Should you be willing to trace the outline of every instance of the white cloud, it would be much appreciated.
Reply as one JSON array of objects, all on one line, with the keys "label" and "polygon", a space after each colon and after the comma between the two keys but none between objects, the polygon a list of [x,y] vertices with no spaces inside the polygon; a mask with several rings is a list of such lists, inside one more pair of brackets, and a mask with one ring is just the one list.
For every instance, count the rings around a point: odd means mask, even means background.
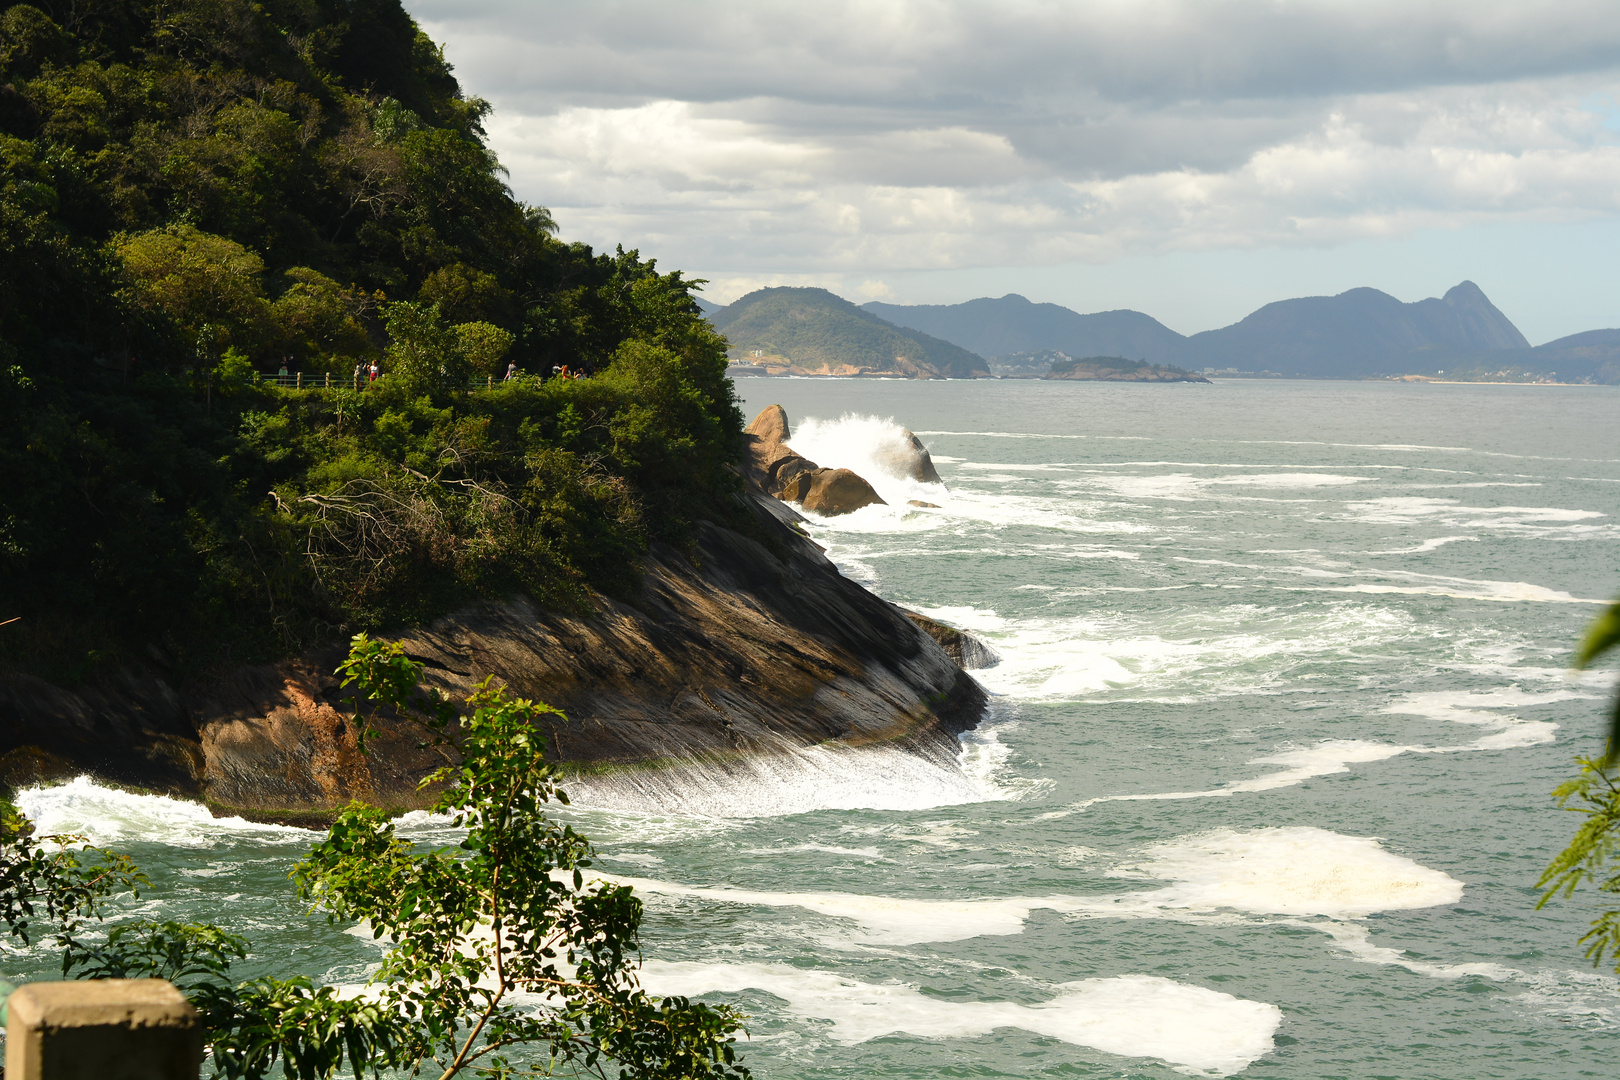
[{"label": "white cloud", "polygon": [[1620,211],[1620,142],[1605,120],[1620,86],[1620,5],[1589,3],[1290,3],[1172,0],[1076,4],[899,2],[826,5],[431,2],[413,9],[448,46],[465,85],[497,103],[489,134],[522,197],[551,206],[569,237],[639,246],[671,264],[704,268],[721,283],[861,282],[892,271],[1097,261],[1165,252],[1341,243],[1496,220],[1576,220]]}]

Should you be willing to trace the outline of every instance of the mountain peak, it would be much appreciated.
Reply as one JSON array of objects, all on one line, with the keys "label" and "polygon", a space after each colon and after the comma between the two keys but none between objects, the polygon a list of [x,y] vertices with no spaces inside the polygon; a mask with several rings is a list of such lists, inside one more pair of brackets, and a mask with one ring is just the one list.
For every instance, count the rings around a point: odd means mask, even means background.
[{"label": "mountain peak", "polygon": [[1442,298],[1444,302],[1455,307],[1470,308],[1494,308],[1479,286],[1470,280],[1464,280],[1446,292]]}]

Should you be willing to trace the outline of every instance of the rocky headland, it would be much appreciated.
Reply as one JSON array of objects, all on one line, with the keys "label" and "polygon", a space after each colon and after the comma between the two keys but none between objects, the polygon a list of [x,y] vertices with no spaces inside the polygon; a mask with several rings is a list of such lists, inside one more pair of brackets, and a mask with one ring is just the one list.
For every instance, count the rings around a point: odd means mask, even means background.
[{"label": "rocky headland", "polygon": [[[751,535],[701,522],[688,552],[657,544],[648,553],[640,591],[625,601],[594,593],[583,615],[543,611],[523,596],[472,606],[395,635],[426,666],[429,683],[457,698],[491,672],[520,695],[546,701],[568,714],[546,732],[555,758],[585,774],[697,763],[710,767],[809,746],[891,744],[935,756],[954,752],[954,736],[979,722],[986,694],[962,668],[992,662],[994,657],[964,634],[893,606],[845,578],[796,525],[801,520],[779,492],[807,476],[806,500],[844,506],[854,481],[796,457],[786,446],[786,416],[768,409],[752,426],[746,501],[759,528]],[[338,643],[281,663],[239,668],[214,681],[192,684],[176,678],[155,649],[150,664],[71,688],[27,676],[0,677],[0,778],[16,785],[87,773],[103,780],[205,800],[215,811],[271,820],[318,821],[355,798],[403,810],[427,803],[417,783],[454,753],[424,749],[414,727],[385,717],[364,753],[357,745],[334,670],[346,651]],[[778,498],[767,497],[758,479],[778,480]]]}]

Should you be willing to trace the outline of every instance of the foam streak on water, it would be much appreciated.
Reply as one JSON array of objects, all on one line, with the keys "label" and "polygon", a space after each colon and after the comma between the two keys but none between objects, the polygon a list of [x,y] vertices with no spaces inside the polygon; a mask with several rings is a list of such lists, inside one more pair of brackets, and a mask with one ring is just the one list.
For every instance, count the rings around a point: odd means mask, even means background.
[{"label": "foam streak on water", "polygon": [[1183,1067],[1189,1074],[1221,1076],[1239,1072],[1272,1048],[1272,1037],[1282,1019],[1276,1007],[1153,976],[1132,976],[1087,980],[1060,985],[1056,996],[1034,1005],[990,1001],[956,1002],[928,996],[905,984],[872,985],[824,972],[777,966],[654,962],[643,967],[642,982],[653,993],[693,996],[761,989],[785,1001],[793,1015],[832,1021],[829,1037],[842,1044],[857,1044],[898,1032],[936,1040],[976,1038],[1003,1027],[1019,1028],[1062,1041],[1128,1057],[1154,1057]]}]

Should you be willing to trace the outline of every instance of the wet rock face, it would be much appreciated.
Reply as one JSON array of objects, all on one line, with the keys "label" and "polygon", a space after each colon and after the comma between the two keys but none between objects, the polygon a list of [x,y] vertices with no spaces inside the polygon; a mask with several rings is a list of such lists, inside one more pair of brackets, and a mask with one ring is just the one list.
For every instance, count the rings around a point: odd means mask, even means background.
[{"label": "wet rock face", "polygon": [[[814,544],[793,531],[793,509],[756,491],[746,497],[762,528],[777,540],[777,552],[735,532],[706,523],[696,529],[694,559],[661,544],[649,550],[643,586],[628,603],[594,595],[588,614],[569,616],[541,610],[521,596],[465,609],[400,637],[431,683],[458,700],[489,672],[520,694],[555,705],[569,716],[544,730],[556,760],[588,767],[694,760],[718,762],[833,741],[854,745],[884,742],[933,754],[954,752],[954,735],[978,723],[986,695],[935,640],[894,607],[843,577]],[[356,798],[395,809],[422,807],[432,799],[417,783],[455,756],[452,749],[424,749],[416,728],[385,716],[361,753],[334,670],[345,650],[337,644],[280,664],[240,669],[209,685],[172,688],[161,674],[134,674],[72,691],[27,679],[0,679],[0,752],[14,784],[31,782],[30,762],[205,799],[217,810],[272,820],[315,822]]]},{"label": "wet rock face", "polygon": [[918,437],[908,429],[902,429],[902,434],[908,445],[883,447],[876,456],[893,475],[907,477],[916,481],[943,485],[943,481],[936,470],[928,450]]},{"label": "wet rock face", "polygon": [[783,501],[798,503],[808,510],[826,516],[845,514],[869,505],[887,505],[865,479],[850,470],[824,468],[793,451],[786,441],[790,433],[788,419],[780,404],[765,408],[744,431],[748,440],[746,465],[748,477],[764,491]]},{"label": "wet rock face", "polygon": [[947,625],[908,609],[900,608],[903,614],[938,643],[958,666],[968,670],[992,667],[1001,662],[1001,655],[981,639],[972,634]]}]

